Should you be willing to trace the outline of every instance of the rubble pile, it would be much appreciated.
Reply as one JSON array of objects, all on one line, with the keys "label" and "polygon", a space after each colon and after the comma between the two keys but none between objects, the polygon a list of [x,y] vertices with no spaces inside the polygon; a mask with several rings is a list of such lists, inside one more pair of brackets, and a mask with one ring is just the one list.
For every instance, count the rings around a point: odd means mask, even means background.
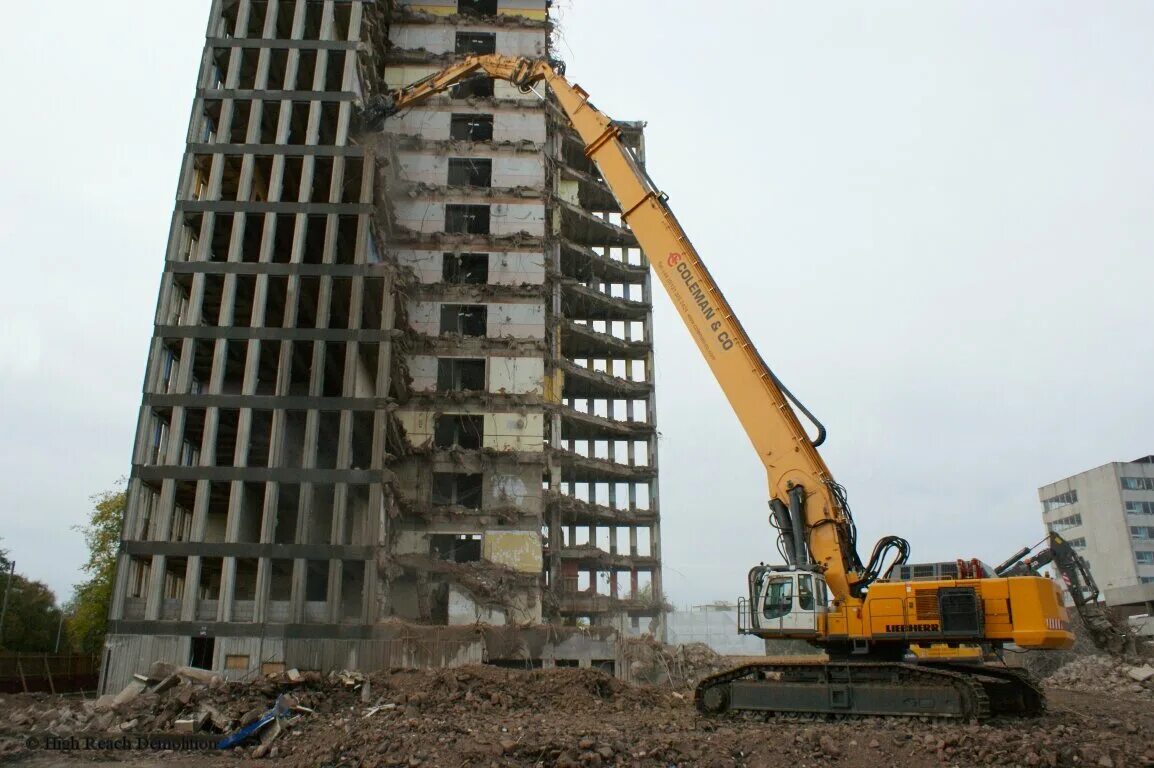
[{"label": "rubble pile", "polygon": [[1125,692],[1145,699],[1154,700],[1154,666],[1146,662],[1131,664],[1106,655],[1089,655],[1078,657],[1061,667],[1043,681],[1046,688],[1059,688],[1089,693],[1110,694]]},{"label": "rubble pile", "polygon": [[628,666],[628,679],[634,682],[671,687],[675,689],[693,690],[702,679],[735,666],[733,662],[720,655],[702,642],[675,646],[664,645],[649,636],[625,640],[623,656]]},{"label": "rubble pile", "polygon": [[[1127,687],[1113,696],[1052,689],[1048,714],[1028,720],[1010,719],[981,724],[896,718],[820,719],[732,716],[704,719],[694,709],[690,693],[668,687],[630,684],[590,669],[515,671],[485,665],[452,669],[323,675],[295,670],[245,683],[231,683],[199,670],[144,675],[145,690],[87,702],[35,695],[0,696],[0,758],[28,759],[40,766],[24,739],[35,734],[186,732],[189,728],[224,739],[280,710],[283,716],[231,749],[227,765],[334,766],[432,768],[439,765],[596,767],[601,766],[671,766],[830,765],[859,768],[888,764],[924,768],[947,766],[1049,766],[1055,768],[1130,768],[1154,765],[1154,709]],[[205,764],[215,756],[156,751],[138,755],[111,755],[128,766]],[[685,669],[703,669],[714,662],[693,646],[656,653],[652,661],[669,664],[680,652]],[[88,751],[50,753],[51,765],[88,763],[103,758]],[[167,688],[153,690],[174,675]]]}]

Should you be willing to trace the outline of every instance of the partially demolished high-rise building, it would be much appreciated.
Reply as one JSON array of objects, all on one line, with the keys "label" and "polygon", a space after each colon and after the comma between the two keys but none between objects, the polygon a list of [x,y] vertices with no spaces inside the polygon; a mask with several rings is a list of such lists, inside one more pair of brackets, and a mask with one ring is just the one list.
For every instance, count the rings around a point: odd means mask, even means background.
[{"label": "partially demolished high-rise building", "polygon": [[[411,82],[470,52],[546,57],[551,54],[548,0],[213,0],[144,383],[102,682],[104,691],[124,684],[142,663],[160,659],[209,668],[233,679],[289,667],[320,670],[471,663],[613,666],[621,635],[662,632],[662,596],[649,272],[611,195],[548,94],[475,77],[374,129],[359,121],[359,105],[374,94]],[[643,161],[641,124],[621,123],[624,138]]]}]

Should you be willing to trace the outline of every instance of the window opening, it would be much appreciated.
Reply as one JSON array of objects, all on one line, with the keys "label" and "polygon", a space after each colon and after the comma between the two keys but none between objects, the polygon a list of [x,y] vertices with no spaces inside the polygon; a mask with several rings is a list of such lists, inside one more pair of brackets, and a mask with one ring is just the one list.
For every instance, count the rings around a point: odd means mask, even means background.
[{"label": "window opening", "polygon": [[484,359],[443,358],[438,360],[438,373],[437,390],[442,392],[455,391],[482,391],[486,390],[485,377],[486,368]]},{"label": "window opening", "polygon": [[443,282],[451,284],[488,284],[489,272],[489,253],[443,253]]},{"label": "window opening", "polygon": [[445,206],[445,232],[456,234],[490,234],[490,207],[486,205],[472,205],[450,204]]},{"label": "window opening", "polygon": [[440,334],[456,334],[479,337],[485,336],[487,331],[487,307],[483,305],[472,305],[442,304],[441,311]]},{"label": "window opening", "polygon": [[435,534],[430,536],[430,542],[431,554],[442,559],[458,563],[475,562],[481,560],[482,538],[481,534]]},{"label": "window opening", "polygon": [[456,32],[455,50],[457,54],[470,54],[483,55],[496,53],[496,34],[479,32]]},{"label": "window opening", "polygon": [[451,448],[456,447],[468,450],[482,448],[484,431],[483,424],[483,417],[458,414],[449,414],[437,416],[434,434],[434,445],[439,448]]},{"label": "window opening", "polygon": [[479,141],[491,141],[494,133],[494,116],[490,114],[452,114],[450,125],[450,138],[456,140]]},{"label": "window opening", "polygon": [[448,162],[448,185],[453,186],[480,187],[492,187],[492,160],[483,158],[451,158]]},{"label": "window opening", "polygon": [[494,94],[494,78],[482,75],[477,75],[462,81],[451,87],[449,95],[453,99],[476,98],[492,98]]},{"label": "window opening", "polygon": [[480,510],[482,500],[482,474],[434,473],[433,478],[433,487],[432,502],[434,506],[459,506],[469,509]]},{"label": "window opening", "polygon": [[212,637],[191,637],[190,644],[189,666],[201,669],[213,669],[213,660],[215,655],[216,643],[216,638]]},{"label": "window opening", "polygon": [[458,13],[462,15],[473,16],[496,16],[498,11],[498,0],[458,0],[457,9]]}]

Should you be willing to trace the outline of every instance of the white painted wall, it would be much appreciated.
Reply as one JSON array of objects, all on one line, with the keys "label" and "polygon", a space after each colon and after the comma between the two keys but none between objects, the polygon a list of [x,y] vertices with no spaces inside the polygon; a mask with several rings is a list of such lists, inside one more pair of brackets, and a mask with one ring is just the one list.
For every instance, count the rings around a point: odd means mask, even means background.
[{"label": "white painted wall", "polygon": [[456,32],[471,32],[496,33],[496,53],[537,58],[545,57],[547,50],[546,35],[544,29],[518,28],[498,28],[467,24],[458,26],[440,25],[394,25],[390,31],[390,40],[399,48],[410,50],[423,49],[435,54],[454,54],[456,49]]},{"label": "white painted wall", "polygon": [[[520,394],[543,394],[544,358],[510,357],[489,357],[487,369],[487,391],[495,393]],[[438,368],[438,356],[416,355],[409,358],[409,368],[413,379],[412,386],[414,391],[436,392]]]},{"label": "white painted wall", "polygon": [[[530,452],[543,451],[543,442],[544,413],[517,413],[497,412],[482,414],[484,435],[483,447],[498,450],[510,450]],[[397,416],[413,444],[420,445],[429,441],[434,433],[437,416],[458,413],[467,413],[467,411],[405,411],[397,411]]]},{"label": "white painted wall", "polygon": [[490,392],[513,394],[544,394],[544,358],[508,357],[490,357],[488,361],[488,384]]},{"label": "white painted wall", "polygon": [[538,144],[543,144],[547,138],[544,114],[538,111],[490,111],[466,104],[453,105],[427,104],[428,109],[410,110],[389,120],[388,127],[390,133],[412,136],[420,136],[429,141],[439,141],[450,140],[451,114],[494,114],[493,138],[494,142],[522,141],[526,140]]},{"label": "white painted wall", "polygon": [[[545,232],[545,215],[543,203],[526,204],[500,203],[490,205],[490,234],[503,235],[525,232],[534,236],[543,236]],[[445,203],[437,201],[403,200],[396,203],[397,222],[403,226],[421,233],[445,232]],[[462,199],[460,204],[472,204],[471,201]]]},{"label": "white painted wall", "polygon": [[[539,285],[545,282],[545,258],[542,253],[524,252],[495,252],[490,254],[489,265],[489,284],[500,285]],[[396,257],[400,263],[413,269],[421,283],[426,284],[442,283],[444,251],[430,251],[406,250],[396,252]]]},{"label": "white painted wall", "polygon": [[476,603],[469,591],[456,584],[450,584],[448,599],[448,625],[453,626],[467,626],[479,623],[498,626],[506,624],[505,612],[495,607],[484,607]]},{"label": "white painted wall", "polygon": [[[524,187],[543,188],[545,183],[544,155],[471,155],[463,152],[459,157],[473,156],[477,159],[492,159],[492,187]],[[399,156],[401,176],[406,180],[434,185],[447,185],[449,176],[449,155],[437,155],[415,152],[400,152]]]},{"label": "white painted wall", "polygon": [[[488,303],[487,331],[486,336],[490,338],[510,337],[543,339],[545,331],[545,306],[540,304]],[[433,302],[413,301],[409,303],[410,324],[416,332],[434,336],[440,335],[440,309],[442,304],[466,303],[468,302]]]}]

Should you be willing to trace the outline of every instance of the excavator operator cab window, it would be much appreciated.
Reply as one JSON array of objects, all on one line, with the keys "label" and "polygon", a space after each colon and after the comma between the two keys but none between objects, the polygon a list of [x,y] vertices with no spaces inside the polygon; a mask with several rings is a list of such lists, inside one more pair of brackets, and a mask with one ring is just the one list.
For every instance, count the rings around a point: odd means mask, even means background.
[{"label": "excavator operator cab window", "polygon": [[827,607],[829,602],[827,586],[824,578],[819,577],[815,579],[817,588],[817,605],[819,609],[823,609]]},{"label": "excavator operator cab window", "polygon": [[791,612],[793,605],[793,577],[775,578],[768,581],[765,586],[765,596],[763,612],[766,619],[780,619]]},{"label": "excavator operator cab window", "polygon": [[813,582],[813,577],[809,575],[799,575],[799,594],[798,607],[803,611],[813,611],[815,606],[815,598]]},{"label": "excavator operator cab window", "polygon": [[760,607],[758,630],[769,635],[780,633],[787,636],[813,635],[818,629],[818,614],[825,614],[828,610],[827,606],[828,594],[825,582],[821,575],[809,572],[794,572],[788,573],[776,572],[757,577],[755,586]]}]

